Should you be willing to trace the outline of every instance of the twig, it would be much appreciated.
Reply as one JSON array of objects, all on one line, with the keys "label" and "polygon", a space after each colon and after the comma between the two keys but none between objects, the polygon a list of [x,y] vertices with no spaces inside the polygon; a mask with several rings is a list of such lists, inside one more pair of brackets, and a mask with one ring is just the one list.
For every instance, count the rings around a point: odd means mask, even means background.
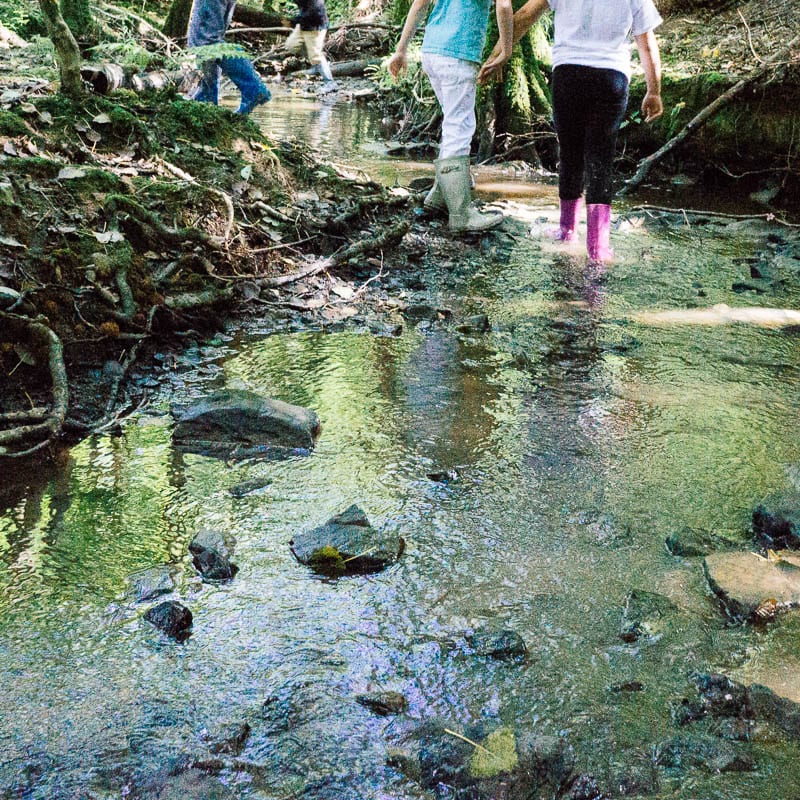
[{"label": "twig", "polygon": [[703,210],[676,208],[666,207],[647,204],[640,204],[642,205],[631,206],[629,210],[655,211],[676,214],[699,216],[707,216],[738,220],[763,220],[790,227],[800,227],[800,224],[790,223],[770,213],[745,215],[721,212]]},{"label": "twig", "polygon": [[485,752],[490,755],[493,755],[492,752],[485,747],[461,734],[447,728],[443,728],[444,732],[457,738],[471,745],[477,749],[479,749]]},{"label": "twig", "polygon": [[737,12],[743,23],[745,27],[747,36],[748,45],[751,52],[754,58],[760,63],[764,61],[756,52],[753,45],[752,37],[750,28],[743,14],[742,13],[741,9],[737,9]]}]

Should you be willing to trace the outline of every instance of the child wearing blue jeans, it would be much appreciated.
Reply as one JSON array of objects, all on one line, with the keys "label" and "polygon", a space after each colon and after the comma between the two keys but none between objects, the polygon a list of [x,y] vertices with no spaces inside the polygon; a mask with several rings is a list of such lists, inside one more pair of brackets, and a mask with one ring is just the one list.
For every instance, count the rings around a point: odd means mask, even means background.
[{"label": "child wearing blue jeans", "polygon": [[[247,115],[257,106],[271,100],[271,93],[261,80],[248,58],[235,56],[216,59],[206,59],[201,65],[202,77],[200,86],[192,96],[193,99],[218,105],[220,73],[224,73],[240,90],[241,100],[237,113]],[[188,30],[187,43],[190,48],[223,43],[225,34],[233,16],[236,0],[193,0]]]},{"label": "child wearing blue jeans", "polygon": [[[631,35],[635,41],[648,88],[641,107],[644,120],[649,123],[662,115],[660,56],[654,32],[662,20],[652,0],[530,0],[514,14],[513,41],[518,41],[549,7],[554,13],[554,32],[552,94],[555,126],[559,145],[559,177],[560,225],[554,236],[558,241],[574,240],[583,191],[585,186],[588,255],[592,261],[606,263],[614,258],[610,246],[610,216],[612,193],[613,163],[617,136],[627,105],[629,80],[631,73]],[[478,77],[479,84],[486,82],[498,72],[490,57]]]},{"label": "child wearing blue jeans", "polygon": [[[488,24],[490,0],[435,0],[427,23],[422,48],[422,67],[429,78],[443,113],[442,133],[438,157],[434,162],[436,176],[434,186],[425,199],[425,206],[430,210],[448,210],[450,227],[453,232],[478,232],[498,226],[504,218],[499,213],[480,213],[470,205],[471,185],[469,169],[470,144],[476,127],[475,104],[477,81]],[[397,48],[386,67],[396,79],[407,67],[407,47],[420,19],[433,0],[413,0]],[[499,34],[498,46],[490,61],[494,72],[501,70],[511,56],[513,8],[510,0],[495,0]]]}]

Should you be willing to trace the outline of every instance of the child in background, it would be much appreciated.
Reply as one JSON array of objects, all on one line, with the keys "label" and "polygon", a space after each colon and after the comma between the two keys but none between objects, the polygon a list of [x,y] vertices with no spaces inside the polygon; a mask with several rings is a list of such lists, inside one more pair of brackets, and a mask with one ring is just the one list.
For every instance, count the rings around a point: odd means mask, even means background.
[{"label": "child in background", "polygon": [[329,64],[323,52],[323,48],[329,23],[324,0],[295,0],[300,13],[289,22],[295,27],[284,44],[284,49],[291,53],[300,53],[304,47],[308,59],[312,66],[311,74],[319,74],[323,79],[323,92],[335,91],[338,87],[333,78]]},{"label": "child in background", "polygon": [[[651,122],[662,115],[660,54],[654,32],[662,20],[652,0],[529,0],[514,16],[513,40],[517,43],[549,6],[554,12],[554,31],[552,93],[555,125],[559,146],[559,176],[560,226],[554,237],[562,242],[574,239],[584,186],[586,190],[587,248],[590,260],[605,263],[614,259],[610,244],[610,217],[614,156],[618,132],[627,106],[631,61],[630,35],[635,39],[648,88],[640,109],[646,122]],[[489,59],[478,77],[480,84],[487,81],[498,71]]]},{"label": "child in background", "polygon": [[[200,101],[218,105],[220,71],[224,73],[237,87],[241,94],[241,102],[237,113],[247,115],[256,107],[270,100],[271,94],[258,75],[247,57],[224,57],[204,61],[201,66],[202,78],[200,86],[191,98]],[[189,48],[223,43],[225,34],[233,16],[236,0],[193,0],[187,38]]]},{"label": "child in background", "polygon": [[[442,133],[438,157],[435,161],[435,183],[425,200],[425,207],[430,210],[447,210],[449,214],[449,228],[455,232],[478,232],[498,226],[504,217],[498,213],[481,213],[470,205],[471,183],[469,168],[470,145],[476,126],[475,105],[477,78],[487,32],[490,0],[436,0],[427,23],[422,46],[422,66],[430,81],[443,112]],[[432,0],[413,0],[396,51],[386,66],[395,79],[407,68],[407,47],[420,19]],[[495,0],[500,41],[491,60],[493,72],[499,72],[511,56],[513,11],[510,0]]]}]

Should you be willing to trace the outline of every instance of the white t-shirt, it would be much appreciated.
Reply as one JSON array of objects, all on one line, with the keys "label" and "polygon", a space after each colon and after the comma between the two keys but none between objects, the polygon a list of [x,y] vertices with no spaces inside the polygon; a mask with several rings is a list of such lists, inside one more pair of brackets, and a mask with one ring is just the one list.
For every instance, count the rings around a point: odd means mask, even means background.
[{"label": "white t-shirt", "polygon": [[631,70],[631,37],[640,35],[658,27],[663,21],[652,0],[548,0],[549,5],[555,13],[553,56],[553,67],[565,64],[572,64],[618,70],[630,78]]}]

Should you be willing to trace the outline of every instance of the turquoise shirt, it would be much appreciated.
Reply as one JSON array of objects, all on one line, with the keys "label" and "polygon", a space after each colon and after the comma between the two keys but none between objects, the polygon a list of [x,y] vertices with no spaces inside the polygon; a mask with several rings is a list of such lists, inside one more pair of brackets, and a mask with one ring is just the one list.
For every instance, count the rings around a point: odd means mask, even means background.
[{"label": "turquoise shirt", "polygon": [[488,19],[491,0],[435,0],[427,22],[422,48],[422,52],[436,54],[481,63],[488,25]]}]

